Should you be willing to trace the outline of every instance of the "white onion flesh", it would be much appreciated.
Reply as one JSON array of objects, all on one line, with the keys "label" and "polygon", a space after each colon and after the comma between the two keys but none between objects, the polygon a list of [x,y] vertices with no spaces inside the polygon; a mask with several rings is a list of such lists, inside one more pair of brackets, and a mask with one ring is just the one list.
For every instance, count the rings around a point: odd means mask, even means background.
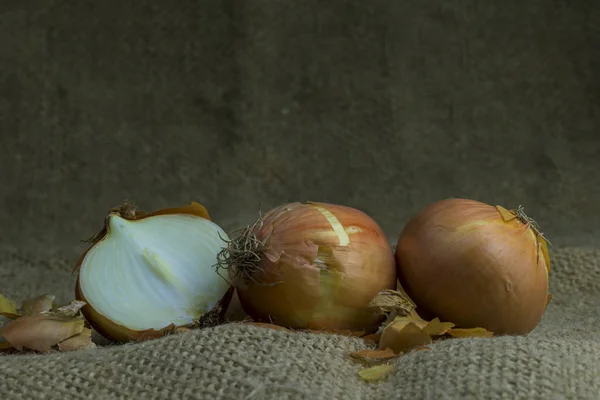
[{"label": "white onion flesh", "polygon": [[212,221],[197,216],[180,214],[167,214],[136,220],[127,220],[117,215],[109,216],[108,234],[88,252],[82,262],[80,272],[80,285],[82,293],[92,308],[115,323],[136,331],[151,329],[159,330],[173,324],[177,326],[187,325],[214,308],[229,289],[229,284],[214,269],[219,251],[227,244],[222,239],[228,240],[226,233]]}]

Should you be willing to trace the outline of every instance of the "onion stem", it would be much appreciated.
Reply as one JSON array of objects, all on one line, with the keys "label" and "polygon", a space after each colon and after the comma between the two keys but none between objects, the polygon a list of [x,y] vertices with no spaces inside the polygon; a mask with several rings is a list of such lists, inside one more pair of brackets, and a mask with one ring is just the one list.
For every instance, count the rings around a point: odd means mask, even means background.
[{"label": "onion stem", "polygon": [[525,214],[523,205],[519,205],[517,209],[511,210],[521,222],[525,224],[526,226],[531,228],[537,236],[542,238],[548,245],[552,245],[551,243],[544,235],[541,231],[541,227],[539,225],[534,219],[530,217]]}]

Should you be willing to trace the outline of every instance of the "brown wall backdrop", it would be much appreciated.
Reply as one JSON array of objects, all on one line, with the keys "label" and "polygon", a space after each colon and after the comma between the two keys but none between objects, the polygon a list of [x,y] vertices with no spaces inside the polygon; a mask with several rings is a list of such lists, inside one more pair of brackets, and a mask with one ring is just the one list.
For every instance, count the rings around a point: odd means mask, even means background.
[{"label": "brown wall backdrop", "polygon": [[299,200],[335,202],[357,207],[373,215],[393,240],[411,215],[432,201],[451,196],[469,197],[511,208],[522,204],[553,242],[560,245],[600,243],[600,5],[596,0],[469,1],[198,1],[54,1],[2,2],[0,11],[0,245],[39,249],[76,247],[99,227],[107,209],[127,198],[148,210],[195,201],[205,204],[215,220],[229,230],[251,222],[259,212],[283,202]]}]

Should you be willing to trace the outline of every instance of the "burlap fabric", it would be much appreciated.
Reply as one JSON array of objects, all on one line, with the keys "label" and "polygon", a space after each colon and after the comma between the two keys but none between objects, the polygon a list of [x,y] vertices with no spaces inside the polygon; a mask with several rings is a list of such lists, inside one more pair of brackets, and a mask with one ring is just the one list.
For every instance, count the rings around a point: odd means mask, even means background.
[{"label": "burlap fabric", "polygon": [[596,0],[417,1],[198,1],[118,0],[90,1],[33,0],[0,2],[0,248],[0,291],[17,299],[50,291],[66,302],[73,296],[70,270],[82,247],[78,242],[97,231],[107,209],[128,198],[147,210],[195,201],[206,204],[214,220],[228,230],[251,223],[259,211],[287,201],[327,201],[358,207],[377,219],[393,242],[410,216],[428,203],[448,196],[463,196],[513,208],[521,203],[554,243],[551,284],[554,298],[540,327],[528,337],[448,341],[400,359],[392,377],[383,383],[367,384],[357,379],[358,366],[345,358],[348,352],[366,346],[360,340],[334,336],[285,333],[231,325],[145,343],[66,354],[0,357],[0,399],[70,398],[347,399],[470,399],[596,399],[600,397],[599,291],[600,201],[600,74],[600,3]]},{"label": "burlap fabric", "polygon": [[[129,399],[133,398],[158,399],[495,399],[598,399],[600,387],[600,251],[571,248],[554,251],[552,301],[540,326],[527,337],[501,337],[489,339],[455,339],[431,345],[431,350],[406,355],[398,360],[395,372],[383,383],[364,383],[357,375],[360,366],[348,358],[347,353],[369,347],[359,339],[322,334],[290,333],[234,324],[168,337],[150,342],[110,347],[73,353],[36,356],[13,356],[0,358],[0,394],[2,399]],[[24,256],[23,252],[5,251],[0,254],[0,282],[12,282],[8,294],[21,298],[50,289],[66,300],[73,295],[67,289],[72,264],[60,259]]]}]

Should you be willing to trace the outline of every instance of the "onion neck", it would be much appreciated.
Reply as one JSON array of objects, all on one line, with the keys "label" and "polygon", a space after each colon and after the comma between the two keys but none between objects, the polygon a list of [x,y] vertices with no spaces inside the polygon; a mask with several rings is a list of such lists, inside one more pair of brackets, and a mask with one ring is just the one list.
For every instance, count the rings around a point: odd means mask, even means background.
[{"label": "onion neck", "polygon": [[108,216],[108,223],[107,221],[108,230],[111,235],[115,235],[117,237],[129,237],[132,235],[124,235],[124,231],[128,229],[131,222],[124,218],[118,214],[114,213]]}]

